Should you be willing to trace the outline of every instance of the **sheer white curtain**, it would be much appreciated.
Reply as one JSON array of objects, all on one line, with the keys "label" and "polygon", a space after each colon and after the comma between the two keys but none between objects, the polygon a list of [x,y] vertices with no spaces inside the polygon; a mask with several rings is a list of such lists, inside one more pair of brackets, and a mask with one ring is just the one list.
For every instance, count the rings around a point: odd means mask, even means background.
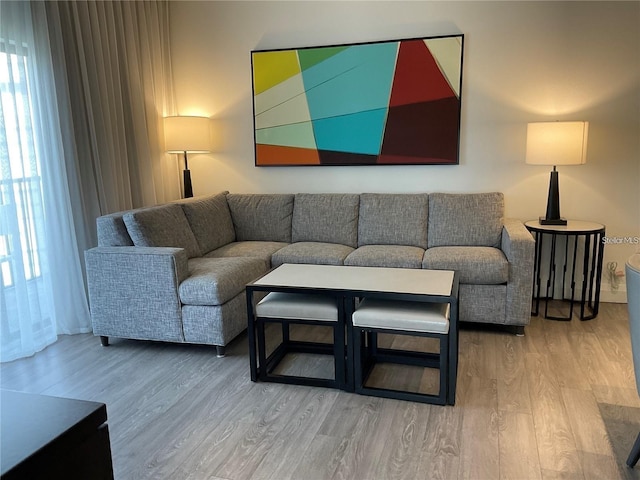
[{"label": "sheer white curtain", "polygon": [[64,159],[69,153],[64,150],[61,140],[61,127],[52,72],[52,64],[47,35],[43,4],[39,2],[4,2],[0,3],[0,211],[0,269],[2,276],[0,287],[0,361],[7,361],[33,354],[56,340],[58,333],[77,333],[90,331],[90,320],[76,240],[67,175]]},{"label": "sheer white curtain", "polygon": [[68,2],[15,2],[0,0],[0,39],[2,98],[0,125],[0,270],[2,277],[0,304],[1,326],[0,362],[32,354],[56,340],[57,333],[77,333],[91,331],[84,276],[84,251],[96,245],[95,218],[101,214],[168,201],[180,197],[180,170],[174,157],[163,152],[162,117],[175,114],[169,47],[169,3],[165,1],[121,2],[72,1]]}]

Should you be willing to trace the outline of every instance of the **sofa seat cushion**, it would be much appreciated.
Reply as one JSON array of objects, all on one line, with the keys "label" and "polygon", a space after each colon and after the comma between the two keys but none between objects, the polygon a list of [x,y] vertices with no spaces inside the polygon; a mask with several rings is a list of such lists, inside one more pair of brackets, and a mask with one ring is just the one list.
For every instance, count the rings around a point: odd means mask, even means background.
[{"label": "sofa seat cushion", "polygon": [[461,284],[502,284],[507,282],[509,270],[508,262],[501,250],[491,247],[457,247],[436,247],[428,249],[425,253],[422,265],[424,269],[453,270],[459,272],[459,280]]},{"label": "sofa seat cushion", "polygon": [[208,253],[205,257],[210,258],[239,257],[255,257],[263,259],[270,269],[272,255],[276,252],[290,244],[282,242],[252,241],[242,241],[240,242],[233,242]]},{"label": "sofa seat cushion", "polygon": [[179,285],[179,295],[182,303],[188,305],[222,305],[243,291],[246,285],[267,271],[265,263],[262,259],[249,257],[236,257],[234,258],[193,258],[188,261],[190,275]]},{"label": "sofa seat cushion", "polygon": [[306,264],[337,265],[343,265],[346,257],[355,250],[354,248],[344,245],[330,243],[312,242],[298,242],[287,246],[274,253],[271,260],[273,268],[285,263]]},{"label": "sofa seat cushion", "polygon": [[348,255],[344,262],[345,265],[356,266],[379,267],[406,268],[421,268],[425,249],[417,247],[394,245],[368,245],[357,248],[355,251]]}]

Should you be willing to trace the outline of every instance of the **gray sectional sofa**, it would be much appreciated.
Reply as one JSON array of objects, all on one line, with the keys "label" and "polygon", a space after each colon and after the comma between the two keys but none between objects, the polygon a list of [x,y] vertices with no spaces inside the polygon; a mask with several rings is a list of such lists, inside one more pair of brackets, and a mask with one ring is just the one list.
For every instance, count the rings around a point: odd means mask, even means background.
[{"label": "gray sectional sofa", "polygon": [[284,263],[302,263],[458,270],[460,274],[460,321],[507,325],[522,334],[530,318],[534,248],[534,240],[521,221],[504,218],[504,199],[502,193],[454,194],[439,193],[409,194],[222,194],[199,197],[153,207],[106,215],[97,219],[98,246],[85,253],[93,331],[106,346],[110,337],[217,345],[219,355],[224,355],[224,347],[247,327],[244,286],[271,268]]}]

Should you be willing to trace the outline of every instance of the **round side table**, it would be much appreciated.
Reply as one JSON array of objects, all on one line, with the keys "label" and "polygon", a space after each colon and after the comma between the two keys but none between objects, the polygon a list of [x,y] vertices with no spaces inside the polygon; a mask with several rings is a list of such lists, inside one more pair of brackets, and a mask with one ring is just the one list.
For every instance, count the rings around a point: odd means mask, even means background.
[{"label": "round side table", "polygon": [[[578,302],[580,320],[589,320],[595,318],[598,314],[600,294],[600,283],[603,261],[605,226],[599,223],[571,220],[565,225],[542,225],[537,219],[525,223],[526,228],[533,233],[536,243],[534,266],[534,284],[532,308],[532,315],[537,316],[540,310],[540,300],[544,301],[544,317],[548,319],[569,321],[572,317],[576,296],[576,286],[581,294]],[[562,275],[562,300],[569,302],[568,315],[550,315],[548,308],[549,300],[554,300],[556,278]],[[578,259],[578,249],[584,244],[583,259]],[[550,247],[548,251],[543,252],[543,244],[548,239]],[[570,282],[570,297],[565,296],[568,278]],[[581,260],[582,266],[581,272],[576,273],[576,266]],[[548,270],[544,272],[542,266],[548,261]],[[558,241],[561,237],[565,241]]]}]

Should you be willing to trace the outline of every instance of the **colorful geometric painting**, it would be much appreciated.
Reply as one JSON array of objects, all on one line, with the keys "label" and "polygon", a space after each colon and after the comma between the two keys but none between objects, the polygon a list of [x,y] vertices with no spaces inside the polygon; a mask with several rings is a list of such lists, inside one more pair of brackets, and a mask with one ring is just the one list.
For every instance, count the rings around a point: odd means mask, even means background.
[{"label": "colorful geometric painting", "polygon": [[459,148],[463,35],[449,36],[336,46],[252,52],[253,94],[256,166],[422,164],[457,164]]}]

